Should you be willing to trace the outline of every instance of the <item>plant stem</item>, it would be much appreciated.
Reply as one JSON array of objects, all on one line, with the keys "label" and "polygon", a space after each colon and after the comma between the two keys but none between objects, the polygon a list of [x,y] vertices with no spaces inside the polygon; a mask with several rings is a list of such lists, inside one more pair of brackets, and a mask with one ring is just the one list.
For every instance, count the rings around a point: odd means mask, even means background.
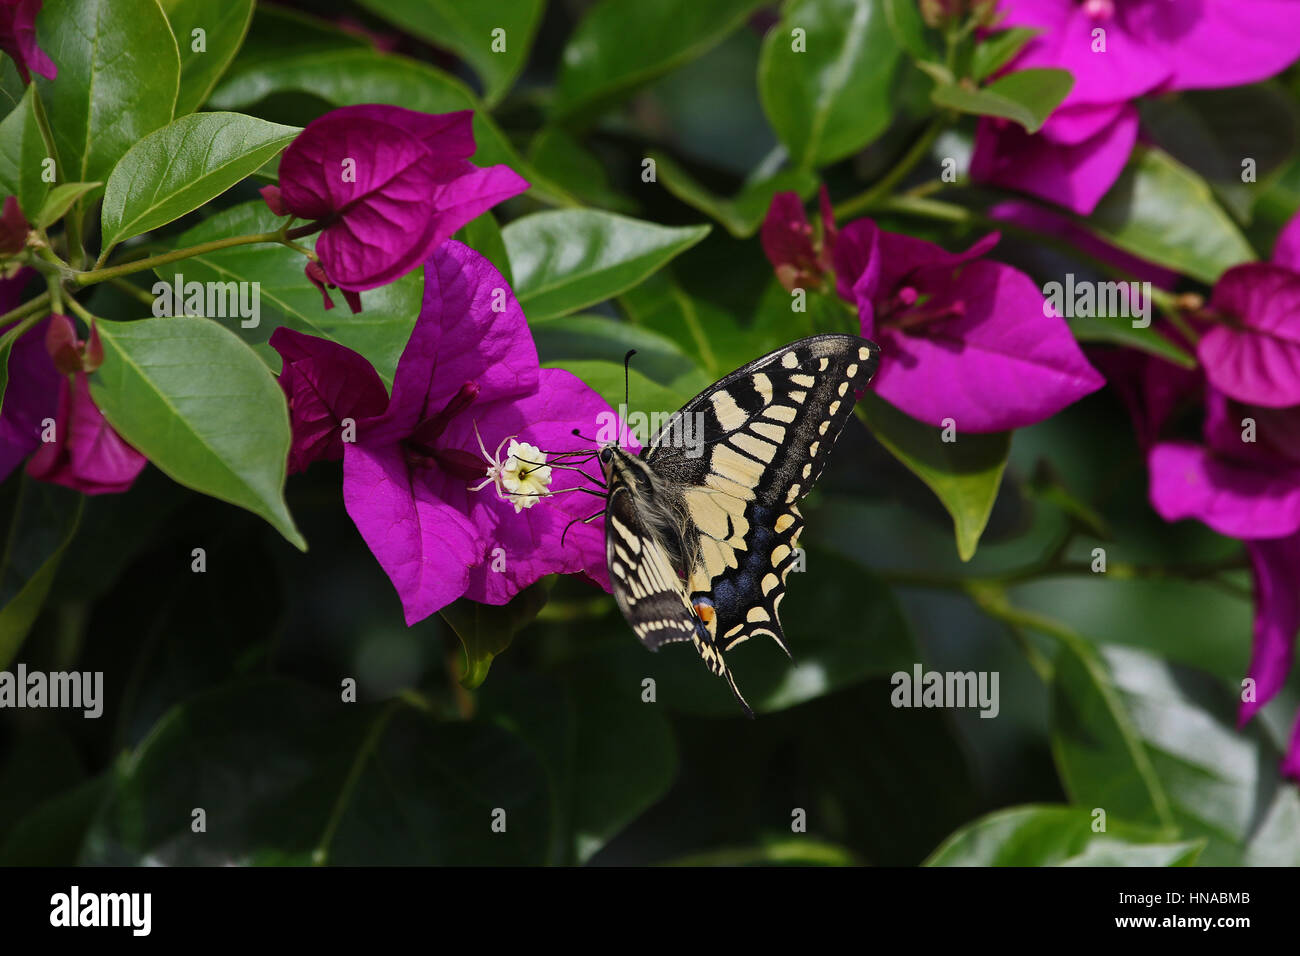
[{"label": "plant stem", "polygon": [[134,261],[106,268],[99,268],[73,274],[72,280],[81,286],[90,285],[158,267],[169,263],[223,249],[244,245],[263,243],[274,243],[297,247],[290,240],[313,234],[323,228],[324,222],[316,222],[287,231],[283,229],[264,233],[224,238]]},{"label": "plant stem", "polygon": [[152,308],[155,303],[154,297],[137,286],[123,279],[114,277],[107,280],[113,287]]},{"label": "plant stem", "polygon": [[843,202],[834,210],[837,220],[841,222],[869,211],[884,197],[891,193],[894,189],[928,153],[935,140],[949,124],[950,120],[948,113],[935,118],[894,166],[880,179],[864,192]]},{"label": "plant stem", "polygon": [[[24,319],[33,312],[40,312],[49,306],[49,293],[46,291],[37,297],[26,302],[0,316],[0,325],[7,325],[17,319]],[[14,333],[14,329],[9,329],[0,340],[2,342]]]},{"label": "plant stem", "polygon": [[97,317],[91,313],[79,302],[73,297],[69,296],[66,303],[73,312],[89,325],[93,323]]}]

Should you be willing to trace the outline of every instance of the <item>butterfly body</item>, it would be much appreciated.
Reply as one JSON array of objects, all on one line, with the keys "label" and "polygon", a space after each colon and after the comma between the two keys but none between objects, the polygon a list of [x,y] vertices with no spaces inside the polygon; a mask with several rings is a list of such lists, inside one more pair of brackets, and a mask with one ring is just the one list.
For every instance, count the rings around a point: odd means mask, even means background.
[{"label": "butterfly body", "polygon": [[726,664],[724,653],[753,635],[769,636],[788,654],[778,614],[803,524],[797,505],[821,472],[826,456],[878,364],[879,347],[853,335],[819,335],[792,343],[738,369],[684,405],[636,457],[616,446],[607,446],[599,453],[607,484],[606,553],[615,598],[637,637],[651,650],[670,642],[691,640],[712,673],[724,677],[747,713],[751,713]]}]

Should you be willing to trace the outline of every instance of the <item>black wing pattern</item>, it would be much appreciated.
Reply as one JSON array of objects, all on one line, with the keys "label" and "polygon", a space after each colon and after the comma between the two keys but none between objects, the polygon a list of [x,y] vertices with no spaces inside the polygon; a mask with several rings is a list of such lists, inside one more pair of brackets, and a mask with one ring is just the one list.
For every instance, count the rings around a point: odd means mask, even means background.
[{"label": "black wing pattern", "polygon": [[778,616],[788,574],[796,561],[798,537],[804,523],[796,505],[820,475],[828,453],[879,363],[879,347],[857,336],[827,334],[803,339],[762,357],[733,372],[689,402],[655,436],[642,457],[660,483],[680,493],[695,532],[685,544],[686,600],[694,608],[713,606],[704,623],[723,652],[756,634],[771,637],[788,653]]}]

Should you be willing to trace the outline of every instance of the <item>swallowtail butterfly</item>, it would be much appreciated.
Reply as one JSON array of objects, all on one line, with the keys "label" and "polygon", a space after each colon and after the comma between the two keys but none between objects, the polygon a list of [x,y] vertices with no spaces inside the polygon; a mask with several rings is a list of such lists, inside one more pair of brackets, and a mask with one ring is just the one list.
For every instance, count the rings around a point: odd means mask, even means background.
[{"label": "swallowtail butterfly", "polygon": [[737,369],[690,401],[664,424],[638,457],[612,444],[597,453],[606,479],[606,557],[615,599],[638,638],[652,651],[668,642],[691,641],[712,673],[725,678],[747,715],[753,716],[726,664],[724,654],[754,635],[770,636],[788,655],[778,614],[803,522],[797,504],[815,482],[856,400],[872,378],[879,361],[879,346],[856,336],[828,334],[801,339]]}]

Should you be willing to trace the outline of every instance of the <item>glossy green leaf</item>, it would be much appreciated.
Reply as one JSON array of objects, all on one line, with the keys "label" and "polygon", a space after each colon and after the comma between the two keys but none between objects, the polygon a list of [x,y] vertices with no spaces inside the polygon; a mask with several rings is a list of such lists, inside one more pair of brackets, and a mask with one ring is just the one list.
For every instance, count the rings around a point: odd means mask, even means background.
[{"label": "glossy green leaf", "polygon": [[435,46],[453,51],[469,63],[482,80],[486,104],[492,106],[510,89],[526,62],[545,4],[544,0],[481,0],[473,3],[462,3],[455,0],[360,0],[362,6],[393,24]]},{"label": "glossy green leaf", "polygon": [[759,66],[758,85],[763,108],[796,167],[807,169],[827,165],[857,151],[884,132],[894,115],[891,97],[900,50],[884,15],[881,0],[795,0],[783,8],[781,22],[766,34]]},{"label": "glossy green leaf", "polygon": [[1138,823],[1169,828],[1175,825],[1168,793],[1155,772],[1151,758],[1103,659],[1082,641],[1062,645],[1055,660],[1052,687],[1052,748],[1067,792],[1080,804],[1103,808],[1106,812]]},{"label": "glossy green leaf", "polygon": [[682,201],[719,222],[736,238],[746,239],[758,232],[774,195],[779,192],[794,191],[806,200],[817,188],[817,177],[808,170],[788,170],[746,185],[732,198],[723,198],[712,193],[691,176],[687,171],[664,153],[650,153],[655,160],[658,177],[668,191]]},{"label": "glossy green leaf", "polygon": [[175,113],[177,117],[191,113],[203,104],[239,50],[253,16],[254,0],[159,0],[176,38],[181,60],[180,88]]},{"label": "glossy green leaf", "polygon": [[300,128],[284,126],[237,113],[209,112],[184,116],[140,140],[116,165],[106,187],[102,211],[102,224],[105,245],[111,247],[124,240],[162,226],[218,197],[278,154],[301,132]]},{"label": "glossy green leaf", "polygon": [[44,49],[60,68],[56,80],[34,79],[48,112],[59,163],[57,181],[106,182],[119,159],[140,139],[171,121],[179,89],[180,61],[177,44],[157,0],[50,0],[41,14],[41,37]]},{"label": "glossy green leaf", "polygon": [[260,60],[242,69],[234,70],[215,90],[208,104],[213,109],[236,109],[250,107],[271,94],[292,91],[316,96],[335,106],[386,103],[433,114],[474,109],[473,128],[477,149],[472,159],[478,165],[507,164],[524,176],[537,191],[564,201],[572,201],[564,190],[529,168],[475,96],[460,80],[431,66],[405,57],[380,54],[370,49],[341,49]]},{"label": "glossy green leaf", "polygon": [[1030,805],[997,811],[970,823],[951,835],[924,863],[928,866],[1192,866],[1204,848],[1204,840],[1172,842],[1161,831],[1127,825],[1114,819],[1104,820],[1104,832],[1093,832],[1098,820],[1091,810],[1081,807]]},{"label": "glossy green leaf", "polygon": [[[287,325],[298,330],[331,339],[352,348],[373,364],[383,380],[390,383],[421,306],[423,283],[422,269],[388,285],[361,293],[363,310],[355,315],[341,303],[327,312],[320,292],[305,276],[306,259],[294,250],[278,245],[252,245],[235,247],[188,258],[156,270],[161,280],[174,288],[178,276],[185,282],[259,282],[260,317],[256,327],[244,328],[239,316],[210,316],[250,343],[264,343],[277,325]],[[183,248],[228,235],[267,232],[283,221],[273,215],[260,199],[219,212],[175,239],[175,247]],[[258,354],[276,370],[280,367],[278,355],[268,348],[260,348]],[[316,237],[308,237],[298,241],[311,248]]]},{"label": "glossy green leaf", "polygon": [[[1250,223],[1263,186],[1282,173],[1300,141],[1300,104],[1275,81],[1230,88],[1190,91],[1174,95],[1142,98],[1138,104],[1144,136],[1209,183],[1216,196],[1240,223]],[[1248,169],[1253,176],[1246,182]]]},{"label": "glossy green leaf", "polygon": [[514,290],[528,318],[533,321],[573,312],[616,295],[635,285],[708,235],[709,226],[669,227],[595,210],[558,210],[532,214],[508,224],[502,232],[515,278]]},{"label": "glossy green leaf", "polygon": [[1184,368],[1196,368],[1196,358],[1174,342],[1151,327],[1134,327],[1129,319],[1102,317],[1079,316],[1068,320],[1070,328],[1076,339],[1082,342],[1096,342],[1118,345],[1136,349],[1158,357]]},{"label": "glossy green leaf", "polygon": [[652,330],[677,342],[714,380],[763,353],[762,344],[755,341],[752,330],[740,324],[730,313],[685,291],[664,270],[619,296],[619,304],[632,322]]},{"label": "glossy green leaf", "polygon": [[50,191],[32,223],[39,228],[46,228],[61,219],[72,205],[83,196],[103,185],[100,181],[89,183],[66,183],[56,186]]},{"label": "glossy green leaf", "polygon": [[[340,691],[325,692],[283,680],[263,679],[243,683],[190,700],[169,712],[113,778],[107,804],[88,834],[81,862],[91,864],[241,865],[332,864],[342,865],[525,864],[544,862],[552,813],[543,767],[532,751],[510,732],[480,723],[439,722],[399,699],[382,704],[342,702]],[[198,837],[191,831],[192,810],[205,809],[210,832],[221,832],[220,840]],[[505,810],[505,833],[491,832],[496,809]]]},{"label": "glossy green leaf", "polygon": [[933,32],[928,30],[921,16],[919,7],[915,0],[882,0],[883,13],[897,43],[913,57],[919,60],[942,59],[943,52],[938,43],[932,42]]},{"label": "glossy green leaf", "polygon": [[921,423],[869,393],[857,404],[857,412],[879,442],[936,494],[953,519],[959,556],[964,562],[973,556],[997,496],[1011,443],[1011,433],[973,434],[957,433],[955,441],[944,441],[941,429]]},{"label": "glossy green leaf", "polygon": [[637,206],[635,202],[612,187],[608,173],[598,157],[587,149],[572,133],[560,126],[543,127],[529,145],[528,159],[532,167],[582,200],[585,204],[627,214],[635,214]]},{"label": "glossy green leaf", "polygon": [[460,639],[464,656],[459,680],[462,687],[472,690],[479,687],[487,677],[493,659],[508,648],[515,635],[532,621],[546,604],[551,582],[544,578],[519,593],[506,604],[499,606],[487,605],[465,599],[458,600],[439,611],[442,617]]},{"label": "glossy green leaf", "polygon": [[1219,206],[1205,181],[1160,150],[1139,146],[1122,175],[1087,220],[1087,226],[1111,243],[1146,260],[1174,269],[1212,285],[1224,270],[1256,258],[1252,249],[1225,211]]},{"label": "glossy green leaf", "polygon": [[981,88],[970,89],[959,84],[937,84],[932,93],[932,99],[936,105],[979,116],[992,116],[1014,121],[1032,133],[1038,131],[1047,118],[1066,97],[1073,85],[1073,76],[1066,70],[1051,68],[1033,68],[1010,73]]},{"label": "glossy green leaf", "polygon": [[532,323],[532,331],[540,361],[566,368],[568,362],[597,360],[621,367],[626,352],[636,350],[631,362],[631,369],[677,394],[691,396],[705,389],[713,380],[673,339],[645,327],[607,317],[578,315]]},{"label": "glossy green leaf", "polygon": [[[1280,756],[1255,725],[1239,731],[1234,724],[1237,688],[1130,648],[1107,647],[1086,678],[1080,666],[1085,656],[1076,651],[1058,663],[1053,696],[1052,732],[1053,752],[1068,792],[1077,804],[1101,807],[1125,819],[1173,822],[1183,838],[1207,838],[1203,864],[1238,865],[1245,859],[1251,837],[1268,821],[1268,814],[1288,785],[1278,779],[1277,766]],[[1275,852],[1293,859],[1300,853],[1300,842],[1293,832]],[[1104,716],[1105,709],[1120,717],[1119,729],[1113,716]]]},{"label": "glossy green leaf", "polygon": [[51,185],[43,179],[44,164],[48,151],[40,130],[36,114],[36,88],[33,84],[0,124],[0,197],[15,195],[26,218],[32,222],[45,201]]},{"label": "glossy green leaf", "polygon": [[[652,435],[655,425],[680,408],[691,396],[690,392],[681,391],[655,382],[633,367],[628,370],[627,380],[629,392],[627,406],[630,417],[629,426],[639,441],[644,444]],[[543,362],[544,367],[562,368],[574,374],[600,395],[611,407],[618,409],[623,405],[625,384],[624,366],[621,361],[608,361],[567,359],[559,362]]]},{"label": "glossy green leaf", "polygon": [[63,554],[77,529],[84,500],[83,495],[60,486],[34,481],[23,474],[9,484],[13,488],[12,507],[9,512],[3,558],[0,562],[0,671],[14,660],[43,605],[52,584]]},{"label": "glossy green leaf", "polygon": [[1016,27],[997,32],[982,40],[975,48],[972,60],[972,75],[975,80],[982,80],[995,73],[1017,56],[1027,43],[1042,31],[1037,29],[1021,27]]},{"label": "glossy green leaf", "polygon": [[124,323],[101,321],[98,325],[105,352],[104,364],[90,381],[94,400],[117,431],[174,480],[201,493],[238,505],[266,519],[292,544],[304,550],[306,546],[282,498],[291,433],[284,396],[269,369],[237,335],[206,319],[163,318]]},{"label": "glossy green leaf", "polygon": [[621,0],[602,0],[589,9],[568,40],[552,107],[555,118],[570,119],[591,114],[648,82],[708,51],[744,22],[745,18],[761,4],[755,0],[663,0],[655,4],[626,3]]}]

